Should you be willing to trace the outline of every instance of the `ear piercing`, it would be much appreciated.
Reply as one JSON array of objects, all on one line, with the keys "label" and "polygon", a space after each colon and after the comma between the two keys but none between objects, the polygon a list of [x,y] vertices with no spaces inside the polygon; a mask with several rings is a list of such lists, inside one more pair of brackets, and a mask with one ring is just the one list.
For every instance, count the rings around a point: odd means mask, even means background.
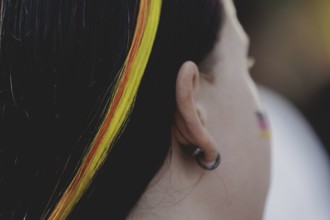
[{"label": "ear piercing", "polygon": [[221,161],[221,157],[219,153],[217,155],[216,160],[211,163],[205,163],[203,160],[204,154],[205,154],[203,150],[201,148],[197,147],[193,154],[196,158],[196,160],[199,166],[205,170],[210,171],[214,170],[219,166]]}]

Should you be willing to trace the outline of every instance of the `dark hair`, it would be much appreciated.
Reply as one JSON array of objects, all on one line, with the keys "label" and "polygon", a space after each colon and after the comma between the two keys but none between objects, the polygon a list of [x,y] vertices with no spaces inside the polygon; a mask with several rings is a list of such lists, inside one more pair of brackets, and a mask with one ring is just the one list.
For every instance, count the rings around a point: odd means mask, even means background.
[{"label": "dark hair", "polygon": [[[0,0],[0,26],[1,30],[0,59],[0,219],[44,219],[48,216],[72,178],[81,158],[92,138],[103,116],[103,110],[107,104],[104,99],[126,57],[133,35],[139,1],[127,0]],[[152,178],[163,164],[170,148],[171,127],[175,108],[175,88],[176,74],[183,61],[190,60],[200,64],[210,52],[217,38],[222,18],[222,10],[219,0],[164,0],[159,27],[151,56],[128,123],[100,171],[89,188],[70,215],[70,219],[124,219],[134,206]]]}]

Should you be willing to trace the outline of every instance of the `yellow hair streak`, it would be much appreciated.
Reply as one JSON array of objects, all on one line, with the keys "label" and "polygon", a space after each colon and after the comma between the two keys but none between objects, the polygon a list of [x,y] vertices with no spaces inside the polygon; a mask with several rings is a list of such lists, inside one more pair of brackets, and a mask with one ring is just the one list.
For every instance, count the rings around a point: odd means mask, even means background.
[{"label": "yellow hair streak", "polygon": [[91,144],[71,182],[56,205],[49,218],[51,220],[62,220],[66,219],[87,189],[98,171],[107,157],[116,139],[120,134],[123,129],[133,107],[139,86],[147,66],[157,32],[161,12],[162,0],[140,0],[139,11],[134,35],[128,55],[118,77],[114,90],[109,98],[111,102],[103,121],[98,131]]}]

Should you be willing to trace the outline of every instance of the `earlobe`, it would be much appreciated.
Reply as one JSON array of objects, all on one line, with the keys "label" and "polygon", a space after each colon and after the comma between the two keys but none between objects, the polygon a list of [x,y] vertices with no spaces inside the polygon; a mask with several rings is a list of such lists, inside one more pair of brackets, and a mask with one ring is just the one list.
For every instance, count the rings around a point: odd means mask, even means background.
[{"label": "earlobe", "polygon": [[217,160],[218,156],[218,151],[215,143],[209,132],[207,130],[203,122],[203,118],[208,113],[203,111],[204,110],[197,97],[200,89],[200,72],[197,65],[193,62],[187,60],[181,67],[178,73],[176,84],[176,96],[177,108],[175,118],[173,135],[179,146],[184,146],[190,148],[191,152],[195,151],[197,146],[203,152],[202,159],[199,154],[199,159],[208,164],[210,164]]}]

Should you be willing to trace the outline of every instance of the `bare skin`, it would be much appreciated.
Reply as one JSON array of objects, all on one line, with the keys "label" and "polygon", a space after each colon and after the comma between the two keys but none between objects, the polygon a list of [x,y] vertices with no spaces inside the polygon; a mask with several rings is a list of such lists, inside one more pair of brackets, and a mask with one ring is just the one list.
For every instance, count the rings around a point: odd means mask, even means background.
[{"label": "bare skin", "polygon": [[[232,0],[223,0],[225,11],[225,21],[221,33],[221,39],[215,46],[211,55],[211,60],[214,60],[209,73],[202,73],[196,64],[190,61],[184,62],[178,73],[176,88],[177,110],[172,129],[172,151],[162,168],[152,181],[128,219],[159,220],[178,220],[182,219],[197,220],[205,219],[210,220],[255,220],[262,219],[265,200],[268,193],[270,165],[270,144],[268,139],[261,136],[256,113],[262,111],[254,85],[249,75],[247,61],[248,39],[237,19]],[[219,151],[222,158],[221,164],[215,171],[204,171],[196,162],[195,157],[191,154],[194,150],[193,145],[200,147],[205,153],[204,162],[213,163]]]}]

